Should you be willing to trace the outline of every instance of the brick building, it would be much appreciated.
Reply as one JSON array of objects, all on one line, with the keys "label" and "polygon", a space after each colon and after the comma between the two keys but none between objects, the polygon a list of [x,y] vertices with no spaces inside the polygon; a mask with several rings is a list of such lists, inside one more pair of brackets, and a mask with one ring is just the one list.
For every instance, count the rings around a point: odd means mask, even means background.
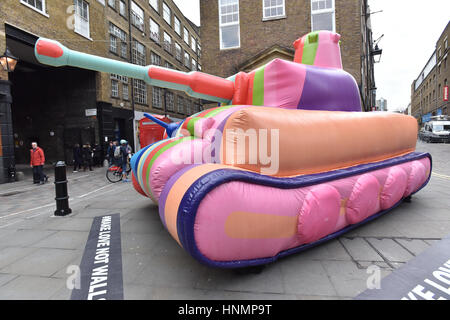
[{"label": "brick building", "polygon": [[448,53],[449,51],[448,40],[450,32],[450,21],[440,36],[438,40],[431,56],[420,73],[418,78],[414,80],[411,86],[411,114],[418,120],[419,124],[429,121],[431,116],[442,115],[450,115],[450,103],[448,100],[448,82],[450,78],[450,67],[448,64]]},{"label": "brick building", "polygon": [[[87,53],[142,65],[154,64],[186,72],[201,69],[201,44],[198,27],[186,18],[172,0],[0,0],[0,55],[8,48],[19,60],[16,70],[11,73],[0,72],[0,92],[11,92],[0,96],[9,98],[0,111],[0,167],[5,168],[15,164],[28,162],[30,143],[36,140],[45,150],[49,162],[60,160],[72,161],[72,148],[75,143],[89,143],[105,146],[107,140],[125,138],[138,148],[138,120],[143,117],[143,112],[166,114],[174,120],[184,118],[200,109],[199,101],[181,93],[148,86],[143,82],[115,75],[68,67],[55,68],[42,65],[34,58],[34,44],[39,36],[57,40],[69,48]],[[5,175],[0,169],[0,182]]]},{"label": "brick building", "polygon": [[201,0],[201,33],[204,53],[202,59],[204,71],[223,77],[228,77],[240,71],[249,71],[261,66],[275,58],[293,60],[294,56],[293,42],[303,35],[316,30],[330,30],[341,34],[341,49],[344,69],[354,76],[359,86],[364,109],[368,111],[375,107],[375,85],[373,67],[373,44],[369,8],[366,0],[292,0],[288,1],[282,0],[273,1],[261,0]]}]

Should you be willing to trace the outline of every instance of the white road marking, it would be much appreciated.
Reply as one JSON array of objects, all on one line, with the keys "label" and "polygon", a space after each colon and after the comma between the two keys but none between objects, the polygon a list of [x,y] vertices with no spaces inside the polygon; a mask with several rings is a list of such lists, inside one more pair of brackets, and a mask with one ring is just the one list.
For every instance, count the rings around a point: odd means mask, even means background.
[{"label": "white road marking", "polygon": [[450,180],[450,176],[445,175],[436,173],[437,172],[432,172],[432,175],[437,177],[440,178],[448,180]]}]

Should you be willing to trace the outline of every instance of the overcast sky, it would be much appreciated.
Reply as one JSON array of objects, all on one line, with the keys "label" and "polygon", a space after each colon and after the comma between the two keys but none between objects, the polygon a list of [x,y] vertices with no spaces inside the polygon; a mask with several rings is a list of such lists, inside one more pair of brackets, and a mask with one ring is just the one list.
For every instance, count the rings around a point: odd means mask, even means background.
[{"label": "overcast sky", "polygon": [[[381,62],[375,65],[375,77],[377,89],[377,98],[387,98],[389,110],[404,110],[410,101],[410,90],[412,81],[416,79],[435,49],[436,42],[450,19],[450,0],[368,0],[372,12],[383,10],[383,12],[377,13],[372,16],[373,40],[384,34],[378,45],[383,51]],[[200,25],[199,0],[174,0],[185,15],[195,23]]]}]

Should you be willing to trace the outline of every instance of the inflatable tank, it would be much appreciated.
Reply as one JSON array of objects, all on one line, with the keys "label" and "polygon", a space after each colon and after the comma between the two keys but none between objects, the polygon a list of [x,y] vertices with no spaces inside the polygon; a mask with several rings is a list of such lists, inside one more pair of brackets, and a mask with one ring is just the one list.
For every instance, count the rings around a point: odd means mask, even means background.
[{"label": "inflatable tank", "polygon": [[417,122],[413,117],[389,112],[361,112],[360,93],[355,79],[342,68],[338,34],[326,30],[308,34],[295,41],[295,62],[276,59],[249,73],[241,72],[226,79],[199,72],[186,73],[155,66],[140,66],[73,51],[52,40],[40,38],[36,43],[35,54],[40,63],[55,66],[71,66],[126,76],[144,81],[150,85],[183,91],[193,97],[220,103],[220,107],[204,110],[178,123],[159,123],[166,128],[165,139],[141,149],[132,159],[132,176],[134,189],[158,205],[161,221],[176,242],[199,262],[213,267],[238,268],[270,263],[284,256],[296,253],[338,236],[388,212],[425,186],[431,176],[431,155],[415,151],[418,130]]}]

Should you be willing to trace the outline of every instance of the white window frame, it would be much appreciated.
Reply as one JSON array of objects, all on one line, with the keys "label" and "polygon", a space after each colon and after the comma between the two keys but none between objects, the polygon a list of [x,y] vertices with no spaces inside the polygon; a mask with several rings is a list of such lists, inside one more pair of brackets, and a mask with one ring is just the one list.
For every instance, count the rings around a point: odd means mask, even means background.
[{"label": "white window frame", "polygon": [[[90,35],[90,11],[89,4],[87,1],[81,0],[74,0],[75,10],[75,25],[74,31],[78,34],[82,36],[91,40]],[[78,5],[80,2],[83,7],[83,3],[87,4],[86,5],[86,17],[83,17],[80,13],[78,9],[79,7]],[[87,25],[85,27],[86,32],[85,34],[83,30],[81,27],[83,23]]]},{"label": "white window frame", "polygon": [[[271,20],[284,18],[286,17],[286,13],[285,0],[280,0],[282,1],[282,5],[278,5],[273,6],[269,5],[269,7],[266,7],[265,4],[265,0],[262,0],[263,4],[263,20]],[[283,10],[283,11],[282,15],[268,16],[266,16],[265,11],[266,13],[266,9],[277,8],[279,7],[282,6]]]},{"label": "white window frame", "polygon": [[[181,21],[175,14],[174,17],[174,29],[176,33],[180,36],[181,36]],[[178,25],[177,23],[178,20]]]},{"label": "white window frame", "polygon": [[[134,39],[133,41],[132,52],[132,63],[143,66],[146,66],[146,49],[145,45],[139,42]],[[138,50],[139,49],[143,49],[143,53]]]},{"label": "white window frame", "polygon": [[190,35],[188,29],[185,27],[184,26],[183,33],[183,39],[185,43],[189,45],[189,39]]},{"label": "white window frame", "polygon": [[188,52],[186,50],[184,53],[184,63],[185,67],[190,68],[191,66],[190,67],[191,62],[191,58]]},{"label": "white window frame", "polygon": [[[164,2],[163,3],[163,19],[167,24],[171,26],[171,21],[172,11],[170,7]],[[166,20],[167,16],[166,17],[167,11],[169,15],[168,17],[169,21]]]},{"label": "white window frame", "polygon": [[158,109],[162,109],[163,91],[161,88],[153,86],[152,89],[152,107]]},{"label": "white window frame", "polygon": [[42,10],[40,10],[36,7],[30,4],[24,0],[20,0],[20,3],[37,12],[49,18],[49,16],[46,12],[46,0],[42,0]]},{"label": "white window frame", "polygon": [[122,0],[120,0],[119,3],[119,14],[124,17],[126,17],[127,13],[127,4]]},{"label": "white window frame", "polygon": [[191,48],[194,53],[196,53],[196,50],[197,42],[195,38],[196,37],[191,36]]},{"label": "white window frame", "polygon": [[[157,12],[159,12],[159,0],[149,0],[149,5]],[[153,4],[155,1],[156,3],[155,2],[156,6],[156,8]]]},{"label": "white window frame", "polygon": [[136,103],[144,105],[148,104],[147,103],[147,86],[145,82],[146,81],[141,80],[133,79],[133,85],[134,95]]},{"label": "white window frame", "polygon": [[176,60],[181,61],[183,60],[183,51],[181,45],[176,42],[175,43],[175,56]]},{"label": "white window frame", "polygon": [[[131,11],[132,25],[133,25],[140,30],[143,31],[145,30],[145,13],[143,9],[133,1],[131,1]],[[133,7],[142,11],[142,16],[139,15],[140,12],[135,12],[137,11],[133,10]]]},{"label": "white window frame", "polygon": [[170,53],[172,53],[172,38],[168,33],[164,31],[163,36],[163,44],[164,50]]},{"label": "white window frame", "polygon": [[[150,39],[158,43],[160,43],[160,33],[161,29],[159,24],[154,20],[151,17],[150,20]],[[157,37],[155,38],[152,36],[154,32],[152,30],[152,24],[157,26],[158,28]]]},{"label": "white window frame", "polygon": [[111,97],[115,98],[119,98],[119,81],[115,80],[116,79],[111,79]]},{"label": "white window frame", "polygon": [[177,99],[177,113],[181,114],[185,114],[185,110],[184,101],[185,100],[182,96],[178,96]]},{"label": "white window frame", "polygon": [[[237,10],[238,16],[238,21],[236,22],[226,23],[222,23],[221,18],[222,16],[220,0],[218,0],[218,5],[219,15],[218,20],[219,18],[219,34],[220,46],[220,50],[226,50],[240,48],[241,41],[240,34],[240,8],[239,1],[237,0],[238,12]],[[238,40],[239,44],[237,46],[224,48],[223,46],[222,35],[222,27],[226,27],[233,26],[235,25],[239,26],[238,27]]]},{"label": "white window frame", "polygon": [[314,30],[313,21],[313,15],[317,14],[328,13],[332,13],[332,22],[333,30],[329,30],[335,32],[336,32],[336,18],[335,11],[336,13],[335,6],[335,0],[331,0],[332,2],[332,8],[326,9],[321,9],[313,10],[313,2],[319,1],[321,0],[311,0],[311,4],[310,2],[311,8],[311,31],[317,31],[319,30]]},{"label": "white window frame", "polygon": [[167,110],[167,111],[174,112],[174,99],[175,101],[174,94],[171,92],[167,91],[166,93],[166,97],[165,101],[167,105],[166,104]]},{"label": "white window frame", "polygon": [[150,55],[151,61],[150,61],[152,65],[154,65],[161,66],[162,62],[161,56],[160,56],[154,52],[152,51]]},{"label": "white window frame", "polygon": [[108,0],[108,5],[113,8],[115,9],[116,7],[116,0]]},{"label": "white window frame", "polygon": [[122,96],[123,100],[129,100],[129,85],[127,84],[122,84],[122,91],[123,95]]}]

